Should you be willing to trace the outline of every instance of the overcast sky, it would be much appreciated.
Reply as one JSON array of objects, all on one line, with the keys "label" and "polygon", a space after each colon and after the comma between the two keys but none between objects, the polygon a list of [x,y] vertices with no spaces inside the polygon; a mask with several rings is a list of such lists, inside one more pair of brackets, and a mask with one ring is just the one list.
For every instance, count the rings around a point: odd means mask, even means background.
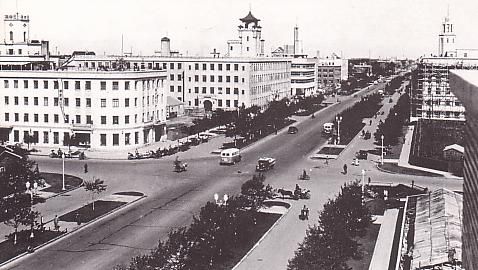
[{"label": "overcast sky", "polygon": [[62,53],[70,53],[74,50],[92,50],[99,54],[118,54],[121,50],[121,37],[123,33],[125,51],[133,50],[133,54],[149,55],[160,49],[160,38],[167,35],[171,40],[172,49],[191,56],[198,55],[208,55],[214,47],[223,54],[226,50],[226,40],[237,38],[237,27],[240,23],[239,18],[244,17],[251,7],[253,15],[261,20],[266,53],[283,44],[292,44],[294,24],[299,26],[299,38],[302,42],[305,52],[314,57],[319,49],[322,55],[334,52],[348,58],[357,57],[388,57],[393,56],[415,58],[421,55],[436,53],[438,44],[437,36],[449,3],[459,48],[478,48],[478,37],[476,33],[478,4],[478,0],[252,0],[248,1],[240,0],[0,0],[0,14],[4,15],[17,12],[31,17],[31,38],[49,40],[52,53],[56,48]]}]

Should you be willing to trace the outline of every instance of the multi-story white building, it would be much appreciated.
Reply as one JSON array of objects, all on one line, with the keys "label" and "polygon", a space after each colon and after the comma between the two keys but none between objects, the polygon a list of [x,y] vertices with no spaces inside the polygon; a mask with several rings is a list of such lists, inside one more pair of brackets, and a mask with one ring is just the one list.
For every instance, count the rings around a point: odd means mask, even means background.
[{"label": "multi-story white building", "polygon": [[462,104],[450,90],[449,81],[449,71],[455,69],[478,69],[478,50],[474,49],[457,49],[455,44],[456,38],[452,22],[448,15],[443,21],[440,32],[438,36],[438,56],[423,57],[418,60],[417,67],[417,74],[412,85],[411,112],[411,122],[421,118],[452,120],[465,120],[465,110]]},{"label": "multi-story white building", "polygon": [[306,58],[306,55],[302,55],[302,57],[296,54],[296,57],[292,58],[291,69],[291,92],[292,96],[311,96],[317,94],[316,71],[316,66],[315,59]]},{"label": "multi-story white building", "polygon": [[[184,103],[186,107],[195,108],[203,108],[207,111],[218,109],[230,110],[243,106],[247,107],[256,106],[265,108],[271,100],[290,97],[291,67],[291,59],[259,58],[232,58],[226,57],[222,58],[204,57],[163,57],[153,56],[135,57],[123,57],[127,67],[142,70],[162,70],[166,72],[167,79],[165,86],[168,95],[176,98]],[[76,56],[66,64],[81,69],[90,69],[95,70],[99,67],[114,68],[120,57],[110,56]]]},{"label": "multi-story white building", "polygon": [[31,140],[40,146],[56,147],[72,144],[76,144],[94,149],[109,149],[132,148],[158,141],[165,137],[166,101],[164,87],[165,71],[50,71],[0,71],[0,140],[15,143]]}]

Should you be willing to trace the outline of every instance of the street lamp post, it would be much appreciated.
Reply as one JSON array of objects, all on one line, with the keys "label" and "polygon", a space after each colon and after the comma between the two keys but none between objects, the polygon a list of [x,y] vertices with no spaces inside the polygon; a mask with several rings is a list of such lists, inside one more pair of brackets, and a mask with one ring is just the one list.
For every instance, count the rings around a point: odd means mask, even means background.
[{"label": "street lamp post", "polygon": [[62,153],[62,191],[65,191],[66,190],[65,185],[65,153]]},{"label": "street lamp post", "polygon": [[340,144],[340,123],[342,120],[343,119],[342,116],[336,116],[336,120],[338,125],[337,128],[337,144]]},{"label": "street lamp post", "polygon": [[361,184],[362,194],[362,204],[364,204],[365,200],[365,190],[364,186],[365,180],[365,171],[363,168],[361,172],[362,178]]},{"label": "street lamp post", "polygon": [[381,135],[381,165],[383,165],[384,161],[384,135]]}]

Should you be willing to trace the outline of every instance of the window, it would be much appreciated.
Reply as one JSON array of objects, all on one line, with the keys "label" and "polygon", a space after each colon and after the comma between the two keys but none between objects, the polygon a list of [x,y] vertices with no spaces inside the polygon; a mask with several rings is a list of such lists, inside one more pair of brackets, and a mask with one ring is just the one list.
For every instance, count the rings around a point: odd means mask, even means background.
[{"label": "window", "polygon": [[44,123],[48,123],[49,122],[48,115],[49,114],[44,114]]},{"label": "window", "polygon": [[66,90],[70,89],[69,88],[69,82],[68,81],[64,81],[63,84],[63,88]]},{"label": "window", "polygon": [[170,92],[174,92],[174,86],[172,84],[170,87]]},{"label": "window", "polygon": [[226,70],[229,71],[230,69],[230,64],[226,64]]},{"label": "window", "polygon": [[10,31],[9,34],[10,41],[13,41],[13,31]]},{"label": "window", "polygon": [[207,69],[207,65],[205,64],[202,65],[202,70],[206,70]]},{"label": "window", "polygon": [[101,99],[101,106],[102,108],[106,107],[106,99]]},{"label": "window", "polygon": [[202,93],[205,94],[206,94],[206,87],[202,87]]},{"label": "window", "polygon": [[178,86],[178,92],[182,92],[182,86]]},{"label": "window", "polygon": [[194,87],[195,93],[199,93],[199,87],[195,87],[195,89]]},{"label": "window", "polygon": [[19,121],[19,113],[15,113],[14,116],[14,121],[17,122]]},{"label": "window", "polygon": [[48,97],[44,97],[44,106],[48,106]]},{"label": "window", "polygon": [[237,83],[239,82],[239,80],[238,76],[234,76],[234,82]]},{"label": "window", "polygon": [[14,80],[14,88],[18,88],[18,80]]},{"label": "window", "polygon": [[234,88],[234,94],[237,95],[239,94],[239,92],[238,88]]},{"label": "window", "polygon": [[69,122],[69,115],[67,114],[65,115],[64,116],[64,123],[68,124]]},{"label": "window", "polygon": [[81,107],[81,99],[79,98],[75,98],[75,101],[76,107]]},{"label": "window", "polygon": [[130,102],[129,104],[129,98],[125,98],[125,107],[129,107]]},{"label": "window", "polygon": [[199,64],[197,63],[195,63],[195,70],[199,70]]},{"label": "window", "polygon": [[130,122],[130,116],[129,115],[125,115],[125,124],[129,124]]},{"label": "window", "polygon": [[113,134],[113,144],[114,146],[118,146],[119,144],[119,134]]},{"label": "window", "polygon": [[202,82],[207,82],[207,77],[208,76],[204,75],[202,77]]},{"label": "window", "polygon": [[75,81],[75,90],[80,90],[80,81]]},{"label": "window", "polygon": [[102,125],[106,125],[106,116],[101,116],[101,123]]},{"label": "window", "polygon": [[100,89],[102,90],[106,90],[106,82],[105,81],[101,81],[100,84]]},{"label": "window", "polygon": [[237,71],[238,71],[238,64],[234,64],[234,70]]},{"label": "window", "polygon": [[234,107],[236,107],[237,109],[238,105],[238,100],[234,100]]},{"label": "window", "polygon": [[9,98],[10,97],[6,96],[5,95],[4,100],[5,105],[9,105]]},{"label": "window", "polygon": [[34,82],[34,89],[38,89],[39,85],[38,87],[38,81],[36,80],[32,81]]},{"label": "window", "polygon": [[218,70],[222,71],[222,64],[218,64]]},{"label": "window", "polygon": [[125,145],[130,145],[130,133],[125,133]]},{"label": "window", "polygon": [[85,90],[91,90],[91,81],[86,81],[85,84]]},{"label": "window", "polygon": [[14,130],[14,142],[19,142],[19,131],[18,130]]},{"label": "window", "polygon": [[86,98],[86,107],[91,107],[91,98]]},{"label": "window", "polygon": [[223,80],[223,76],[221,75],[219,76],[218,77],[218,82],[222,82]]},{"label": "window", "polygon": [[69,105],[69,98],[65,98],[63,99],[64,101],[64,106],[68,107]]},{"label": "window", "polygon": [[86,123],[88,124],[92,124],[92,120],[91,115],[86,115]]},{"label": "window", "polygon": [[48,144],[49,142],[49,135],[48,131],[44,131],[43,134],[43,142],[44,144]]},{"label": "window", "polygon": [[5,113],[4,117],[5,121],[7,121],[8,123],[9,119],[9,113]]},{"label": "window", "polygon": [[34,114],[34,122],[37,123],[39,122],[39,115],[38,114]]},{"label": "window", "polygon": [[49,81],[45,80],[43,82],[43,87],[44,89],[48,89],[48,82]]},{"label": "window", "polygon": [[170,81],[174,81],[174,74],[170,74]]},{"label": "window", "polygon": [[102,146],[106,146],[106,134],[100,134],[100,145]]},{"label": "window", "polygon": [[198,82],[199,80],[199,75],[195,75],[195,82]]},{"label": "window", "polygon": [[24,122],[29,122],[29,114],[28,113],[24,113]]},{"label": "window", "polygon": [[227,87],[226,89],[226,93],[227,95],[230,94],[230,88]]},{"label": "window", "polygon": [[54,99],[54,106],[58,106],[59,100],[56,96]]},{"label": "window", "polygon": [[230,107],[230,100],[226,100],[226,107]]},{"label": "window", "polygon": [[214,82],[215,81],[214,76],[215,75],[211,75],[210,78],[210,82]]},{"label": "window", "polygon": [[78,124],[82,123],[81,122],[81,115],[75,115],[75,122]]},{"label": "window", "polygon": [[215,90],[214,92],[214,87],[210,87],[210,94],[214,94]]},{"label": "window", "polygon": [[112,85],[112,89],[114,90],[118,90],[119,89],[119,85],[118,81],[113,81]]},{"label": "window", "polygon": [[222,107],[222,99],[219,99],[218,102],[218,107]]},{"label": "window", "polygon": [[9,88],[9,81],[8,80],[4,80],[4,88]]},{"label": "window", "polygon": [[19,100],[18,96],[15,96],[14,99],[14,105],[19,105]]},{"label": "window", "polygon": [[59,89],[59,85],[58,81],[54,81],[54,89]]},{"label": "window", "polygon": [[178,81],[181,81],[182,80],[182,76],[183,75],[179,74],[176,76],[178,77]]},{"label": "window", "polygon": [[214,70],[215,68],[213,63],[211,63],[210,66],[210,70]]},{"label": "window", "polygon": [[113,99],[113,107],[117,108],[118,106],[119,108],[119,99]]},{"label": "window", "polygon": [[226,82],[230,82],[230,76],[226,76]]},{"label": "window", "polygon": [[134,100],[134,106],[137,107],[138,105],[137,106],[138,102],[137,103],[138,99],[136,97]]},{"label": "window", "polygon": [[24,97],[24,105],[28,105],[29,101],[28,97]]},{"label": "window", "polygon": [[125,90],[130,90],[130,82],[129,81],[125,81],[125,85],[124,86]]},{"label": "window", "polygon": [[182,69],[182,64],[180,63],[178,63],[177,67],[178,65],[178,69]]},{"label": "window", "polygon": [[34,97],[34,106],[38,106],[39,101],[38,103],[38,97]]}]

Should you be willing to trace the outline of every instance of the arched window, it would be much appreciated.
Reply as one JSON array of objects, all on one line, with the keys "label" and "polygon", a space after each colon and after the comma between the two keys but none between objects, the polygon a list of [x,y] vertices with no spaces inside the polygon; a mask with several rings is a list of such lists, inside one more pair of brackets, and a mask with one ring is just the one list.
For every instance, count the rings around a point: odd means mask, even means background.
[{"label": "arched window", "polygon": [[13,31],[11,31],[9,32],[10,38],[10,40],[13,41]]}]

